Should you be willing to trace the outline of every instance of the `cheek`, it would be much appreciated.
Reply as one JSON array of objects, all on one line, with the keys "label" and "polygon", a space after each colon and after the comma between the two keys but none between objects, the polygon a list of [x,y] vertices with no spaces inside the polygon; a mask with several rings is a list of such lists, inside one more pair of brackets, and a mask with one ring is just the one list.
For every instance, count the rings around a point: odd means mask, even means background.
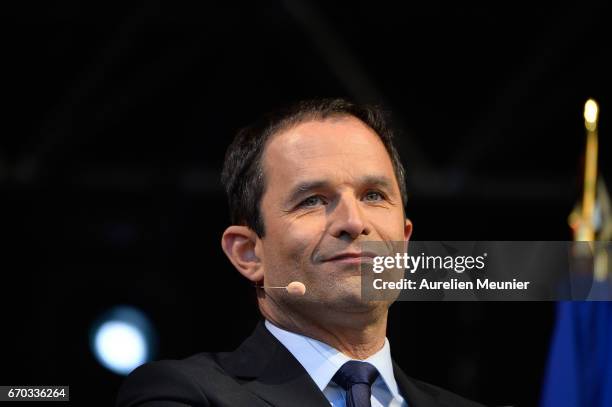
[{"label": "cheek", "polygon": [[394,211],[393,213],[376,211],[372,216],[371,220],[381,234],[384,240],[401,241],[404,239],[404,219],[402,211],[398,213]]},{"label": "cheek", "polygon": [[287,252],[296,262],[305,263],[310,262],[312,254],[319,242],[324,229],[313,224],[293,224],[287,228],[282,238],[286,245]]},{"label": "cheek", "polygon": [[277,227],[270,231],[264,245],[266,254],[266,263],[271,267],[289,267],[293,269],[302,267],[304,263],[309,263],[314,249],[318,243],[321,235],[324,231],[324,227],[315,224],[311,222],[305,222],[301,219],[297,219],[281,226]]}]

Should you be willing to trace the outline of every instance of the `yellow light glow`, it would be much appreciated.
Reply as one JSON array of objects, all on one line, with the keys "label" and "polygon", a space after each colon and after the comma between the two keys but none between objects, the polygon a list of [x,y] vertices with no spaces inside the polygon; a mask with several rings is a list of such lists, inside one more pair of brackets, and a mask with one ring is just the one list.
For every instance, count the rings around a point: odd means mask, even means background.
[{"label": "yellow light glow", "polygon": [[586,124],[590,127],[595,127],[597,123],[598,113],[598,105],[593,99],[589,99],[585,104],[584,112],[584,116]]}]

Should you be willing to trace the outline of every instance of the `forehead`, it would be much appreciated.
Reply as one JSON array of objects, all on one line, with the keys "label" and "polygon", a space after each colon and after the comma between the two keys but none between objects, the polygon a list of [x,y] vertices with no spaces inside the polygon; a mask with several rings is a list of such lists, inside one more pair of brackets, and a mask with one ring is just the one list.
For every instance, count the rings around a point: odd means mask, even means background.
[{"label": "forehead", "polygon": [[381,139],[374,131],[357,118],[348,116],[306,121],[277,134],[268,142],[263,155],[263,165],[267,181],[271,184],[281,181],[287,183],[295,179],[324,178],[346,179],[365,175],[385,175],[394,178],[391,160]]}]

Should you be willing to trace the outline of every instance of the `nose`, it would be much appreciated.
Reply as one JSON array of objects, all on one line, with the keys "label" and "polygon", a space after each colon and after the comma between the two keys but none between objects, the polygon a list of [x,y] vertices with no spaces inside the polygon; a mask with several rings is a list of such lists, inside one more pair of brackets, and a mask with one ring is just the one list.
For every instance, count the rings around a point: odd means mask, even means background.
[{"label": "nose", "polygon": [[340,198],[338,203],[331,214],[331,219],[330,232],[334,237],[341,238],[345,235],[350,237],[352,241],[356,239],[361,235],[368,235],[370,232],[370,227],[367,225],[360,207],[360,201],[353,196],[347,196],[345,195]]}]

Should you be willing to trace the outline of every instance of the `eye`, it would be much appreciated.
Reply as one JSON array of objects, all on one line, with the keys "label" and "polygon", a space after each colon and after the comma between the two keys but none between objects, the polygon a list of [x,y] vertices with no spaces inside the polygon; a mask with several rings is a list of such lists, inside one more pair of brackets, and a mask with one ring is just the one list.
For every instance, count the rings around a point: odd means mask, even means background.
[{"label": "eye", "polygon": [[383,200],[384,200],[384,195],[381,193],[377,191],[369,191],[364,195],[364,200],[371,202],[377,202]]},{"label": "eye", "polygon": [[307,198],[301,202],[298,206],[300,207],[304,207],[309,208],[314,207],[320,204],[325,204],[324,198],[319,195],[314,195]]}]

